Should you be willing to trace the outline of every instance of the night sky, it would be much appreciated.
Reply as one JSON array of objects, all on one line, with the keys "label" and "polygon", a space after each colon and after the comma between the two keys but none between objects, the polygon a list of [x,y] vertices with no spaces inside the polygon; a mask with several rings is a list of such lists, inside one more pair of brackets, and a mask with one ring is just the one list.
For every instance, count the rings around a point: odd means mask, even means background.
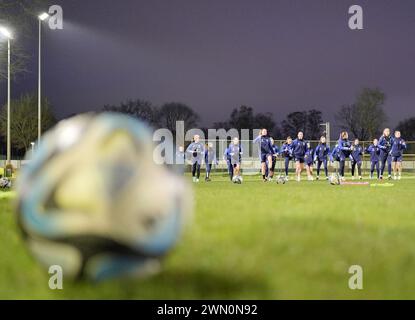
[{"label": "night sky", "polygon": [[[272,112],[279,121],[290,111],[317,108],[324,112],[325,120],[333,120],[333,114],[341,105],[353,103],[360,87],[380,87],[387,95],[386,109],[392,127],[401,119],[415,114],[415,1],[390,1],[386,0],[358,1],[327,1],[190,0],[121,0],[67,0],[52,2],[63,6],[64,14],[64,31],[54,31],[44,28],[44,94],[50,98],[59,117],[90,110],[100,110],[104,104],[117,104],[122,101],[138,98],[149,100],[156,104],[173,101],[185,102],[200,114],[204,126],[227,119],[232,109],[243,104],[254,107],[256,111]],[[348,28],[348,7],[354,4],[360,4],[364,10],[364,31],[353,31]],[[14,94],[31,89],[36,90],[36,61],[31,66],[34,73],[25,77],[15,89]]]}]

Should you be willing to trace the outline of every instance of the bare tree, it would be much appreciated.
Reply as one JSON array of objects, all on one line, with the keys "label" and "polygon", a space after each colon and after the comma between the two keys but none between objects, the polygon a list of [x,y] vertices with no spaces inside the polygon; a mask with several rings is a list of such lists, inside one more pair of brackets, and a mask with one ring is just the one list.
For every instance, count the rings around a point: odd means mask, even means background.
[{"label": "bare tree", "polygon": [[110,112],[117,112],[130,115],[147,123],[152,126],[157,126],[159,121],[158,122],[158,117],[159,113],[157,108],[152,105],[151,102],[143,100],[138,99],[134,100],[130,100],[119,105],[108,105],[104,106],[103,111]]},{"label": "bare tree", "polygon": [[[37,106],[37,94],[26,94],[15,100],[11,100],[11,108],[13,111],[11,118],[10,128],[11,130],[11,142],[14,148],[28,150],[32,141],[37,141],[38,129]],[[51,105],[45,97],[42,102],[42,132],[44,132],[51,128],[56,122],[56,120],[53,114]],[[7,134],[7,106],[3,106],[0,112],[0,134],[5,138]]]},{"label": "bare tree", "polygon": [[194,128],[198,125],[199,118],[198,114],[191,108],[183,103],[171,102],[172,103],[167,103],[163,105],[160,109],[159,114],[159,125],[164,128],[169,129],[174,135],[176,132],[176,121],[183,121],[186,129]]},{"label": "bare tree", "polygon": [[[40,11],[46,10],[47,4],[47,0],[0,0],[0,24],[9,27],[16,36],[11,43],[12,48],[11,63],[11,69],[12,77],[15,78],[20,74],[28,72],[27,63],[31,57],[28,53],[25,47],[26,43],[33,35],[36,29],[37,15]],[[1,40],[0,45],[0,80],[7,78],[7,43]]]},{"label": "bare tree", "polygon": [[357,138],[364,140],[369,140],[379,135],[384,124],[387,118],[383,109],[383,105],[385,101],[385,95],[381,90],[377,89],[364,88],[359,94],[355,104],[342,106],[336,116],[336,121],[342,129],[349,131]]}]

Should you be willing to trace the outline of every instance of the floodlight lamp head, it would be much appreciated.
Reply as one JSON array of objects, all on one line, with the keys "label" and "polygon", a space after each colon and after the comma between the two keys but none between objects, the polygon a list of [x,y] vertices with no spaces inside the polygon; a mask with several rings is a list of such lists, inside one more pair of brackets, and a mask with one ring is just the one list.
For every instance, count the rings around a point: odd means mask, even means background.
[{"label": "floodlight lamp head", "polygon": [[41,14],[37,17],[41,20],[42,21],[43,21],[50,17],[48,13],[45,12]]},{"label": "floodlight lamp head", "polygon": [[6,37],[6,38],[11,39],[13,38],[12,33],[7,28],[3,27],[0,26],[0,34],[1,34]]}]

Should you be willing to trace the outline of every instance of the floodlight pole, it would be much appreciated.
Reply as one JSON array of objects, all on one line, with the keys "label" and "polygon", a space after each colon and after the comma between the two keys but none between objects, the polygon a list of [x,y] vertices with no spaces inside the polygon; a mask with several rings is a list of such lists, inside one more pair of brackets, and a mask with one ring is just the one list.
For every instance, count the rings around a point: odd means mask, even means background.
[{"label": "floodlight pole", "polygon": [[39,17],[38,21],[39,23],[39,33],[38,54],[38,143],[40,142],[41,132],[41,118],[42,114],[41,105],[41,97],[42,99],[41,92],[42,89],[41,84],[41,73],[42,69],[41,60],[41,31],[42,21]]},{"label": "floodlight pole", "polygon": [[38,22],[39,26],[38,27],[38,143],[40,142],[42,131],[41,126],[42,124],[41,120],[42,112],[41,108],[42,96],[42,58],[41,53],[42,55],[42,42],[41,38],[42,34],[42,22],[49,18],[49,14],[45,12],[38,16]]},{"label": "floodlight pole", "polygon": [[8,76],[7,103],[7,160],[6,162],[8,165],[11,164],[11,152],[10,125],[10,120],[11,122],[10,115],[10,110],[11,90],[11,55],[10,42],[10,38],[8,38],[8,70],[7,72]]},{"label": "floodlight pole", "polygon": [[38,52],[38,142],[40,141],[41,131],[41,22],[42,22],[40,18],[38,19],[39,25],[39,33]]}]

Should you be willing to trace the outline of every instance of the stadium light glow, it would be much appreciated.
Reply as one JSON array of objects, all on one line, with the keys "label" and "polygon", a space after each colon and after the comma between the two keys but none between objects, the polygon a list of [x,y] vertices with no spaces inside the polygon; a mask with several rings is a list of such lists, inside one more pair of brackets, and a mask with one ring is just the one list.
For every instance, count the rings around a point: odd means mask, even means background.
[{"label": "stadium light glow", "polygon": [[41,14],[37,17],[42,21],[47,20],[45,19],[49,18],[49,14],[45,12]]},{"label": "stadium light glow", "polygon": [[10,39],[14,38],[12,36],[12,34],[8,29],[4,27],[0,27],[0,33],[4,35],[6,38]]}]

